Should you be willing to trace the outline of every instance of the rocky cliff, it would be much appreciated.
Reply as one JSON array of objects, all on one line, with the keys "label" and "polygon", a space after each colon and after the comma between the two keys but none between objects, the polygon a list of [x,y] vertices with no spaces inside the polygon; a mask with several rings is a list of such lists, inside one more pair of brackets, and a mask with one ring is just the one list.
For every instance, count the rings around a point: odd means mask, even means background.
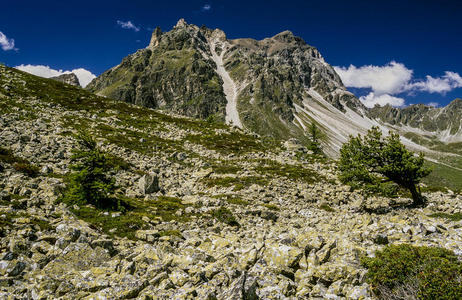
[{"label": "rocky cliff", "polygon": [[89,84],[86,88],[101,95],[152,108],[158,108],[188,116],[204,119],[213,116],[224,121],[226,101],[222,86],[223,81],[215,71],[217,65],[209,58],[211,54],[204,32],[195,26],[189,26],[179,22],[172,31],[163,34],[158,27],[153,33],[150,45],[123,59],[121,63],[107,71]]}]

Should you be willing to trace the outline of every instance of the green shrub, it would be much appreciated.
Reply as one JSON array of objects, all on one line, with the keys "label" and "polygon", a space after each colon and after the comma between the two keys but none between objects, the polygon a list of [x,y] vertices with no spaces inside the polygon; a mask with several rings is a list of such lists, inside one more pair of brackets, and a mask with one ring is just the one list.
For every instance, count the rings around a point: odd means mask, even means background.
[{"label": "green shrub", "polygon": [[39,168],[36,166],[30,163],[28,160],[15,156],[11,150],[6,148],[0,147],[0,162],[9,163],[7,164],[12,164],[14,169],[27,175],[33,177],[38,175],[39,173]]},{"label": "green shrub", "polygon": [[240,227],[240,225],[230,210],[224,207],[220,207],[219,209],[212,211],[212,216],[221,222],[229,225],[232,226]]},{"label": "green shrub", "polygon": [[6,148],[0,147],[0,161],[7,163],[13,163],[17,161],[16,157],[13,155],[11,150]]},{"label": "green shrub", "polygon": [[118,200],[111,197],[116,188],[114,181],[108,174],[113,166],[109,162],[108,157],[101,151],[98,148],[95,141],[86,133],[81,133],[76,137],[80,149],[75,151],[71,159],[77,163],[70,167],[73,171],[69,179],[69,183],[63,196],[62,201],[68,204],[75,204],[79,205],[92,204],[99,208],[119,208],[120,204]]},{"label": "green shrub", "polygon": [[271,203],[266,203],[262,204],[262,205],[270,210],[277,211],[281,210],[280,209],[279,206],[276,205]]},{"label": "green shrub", "polygon": [[312,122],[308,128],[309,141],[308,148],[309,150],[313,151],[314,154],[323,154],[322,148],[321,145],[320,140],[325,137],[324,135],[318,127],[315,122]]},{"label": "green shrub", "polygon": [[429,215],[429,217],[438,218],[443,218],[452,221],[456,222],[462,220],[462,213],[458,213],[452,214],[444,213],[438,212],[440,213],[436,213]]},{"label": "green shrub", "polygon": [[361,260],[362,265],[368,269],[367,278],[375,295],[380,299],[462,299],[462,264],[453,252],[442,248],[432,247],[417,247],[405,244],[400,245],[391,245],[386,247],[381,251],[376,252],[376,258],[370,258],[366,257]]},{"label": "green shrub", "polygon": [[38,175],[39,173],[39,168],[36,166],[26,162],[18,162],[13,165],[13,168],[18,171],[23,173],[31,177],[34,177]]},{"label": "green shrub", "polygon": [[319,208],[325,211],[330,212],[334,212],[335,210],[327,204],[323,203],[324,204],[321,204]]}]

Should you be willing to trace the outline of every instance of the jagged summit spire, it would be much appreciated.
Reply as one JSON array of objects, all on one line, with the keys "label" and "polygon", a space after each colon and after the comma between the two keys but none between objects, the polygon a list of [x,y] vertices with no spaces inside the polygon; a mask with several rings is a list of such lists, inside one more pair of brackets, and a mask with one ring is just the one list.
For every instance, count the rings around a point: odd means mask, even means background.
[{"label": "jagged summit spire", "polygon": [[160,39],[162,35],[162,29],[161,31],[160,27],[156,27],[154,31],[153,32],[150,43],[149,44],[148,48],[152,49],[152,48],[156,47],[159,43]]},{"label": "jagged summit spire", "polygon": [[179,28],[186,27],[188,25],[186,21],[182,18],[181,17],[177,23],[174,28]]}]

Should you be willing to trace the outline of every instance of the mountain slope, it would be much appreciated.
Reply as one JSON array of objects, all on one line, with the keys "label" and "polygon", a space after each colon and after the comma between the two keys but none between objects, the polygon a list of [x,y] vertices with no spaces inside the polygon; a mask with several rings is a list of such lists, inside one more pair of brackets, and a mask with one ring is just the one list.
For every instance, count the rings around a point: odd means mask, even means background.
[{"label": "mountain slope", "polygon": [[351,93],[347,91],[336,72],[323,58],[317,49],[307,44],[288,30],[259,41],[251,39],[228,39],[223,31],[187,24],[182,18],[171,31],[164,33],[158,28],[154,31],[149,46],[123,59],[121,64],[107,71],[90,83],[87,89],[98,94],[136,104],[197,118],[221,120],[260,135],[284,140],[295,138],[305,145],[309,143],[306,130],[311,123],[316,123],[324,133],[326,139],[322,141],[324,152],[331,157],[337,157],[342,144],[347,141],[350,135],[365,134],[371,126],[380,126],[385,133],[395,129],[402,135],[404,143],[414,151],[426,151],[433,162],[440,162],[450,168],[457,168],[461,160],[460,154],[450,150],[457,146],[447,142],[458,142],[462,140],[460,100],[456,100],[446,107],[437,109],[420,105],[401,109],[388,106],[368,109]]},{"label": "mountain slope", "polygon": [[[441,246],[461,255],[462,236],[457,218],[462,212],[462,196],[452,193],[425,193],[432,205],[424,209],[390,209],[392,205],[409,203],[409,199],[372,197],[368,199],[360,192],[339,183],[334,162],[311,154],[293,139],[282,143],[259,138],[224,124],[172,115],[95,95],[85,90],[48,79],[41,78],[0,65],[0,259],[0,298],[39,299],[148,299],[154,297],[165,299],[285,299],[329,298],[370,299],[371,293],[360,258],[384,247],[383,242],[395,244],[409,243],[420,246]],[[78,146],[73,135],[81,130],[89,132],[109,157],[112,170],[109,175],[115,179],[119,188],[115,196],[130,204],[124,211],[101,211],[90,205],[68,206],[57,202],[70,171],[72,150]],[[159,191],[151,193],[147,187],[148,178],[157,178]]]}]

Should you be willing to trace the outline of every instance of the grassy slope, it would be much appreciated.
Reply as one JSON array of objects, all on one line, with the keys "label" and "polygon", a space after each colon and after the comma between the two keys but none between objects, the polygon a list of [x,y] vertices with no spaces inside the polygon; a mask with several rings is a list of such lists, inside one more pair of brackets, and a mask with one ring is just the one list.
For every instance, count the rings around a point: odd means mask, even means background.
[{"label": "grassy slope", "polygon": [[[431,167],[434,171],[422,181],[433,188],[441,188],[446,187],[450,189],[458,191],[462,190],[462,164],[462,142],[454,143],[444,143],[438,140],[434,137],[424,137],[412,132],[408,132],[403,135],[416,143],[435,151],[441,152],[443,155],[437,155],[431,154],[429,157],[441,163],[427,162],[427,165]],[[444,155],[444,153],[448,153],[448,155]]]},{"label": "grassy slope", "polygon": [[[163,157],[175,164],[181,164],[187,168],[195,168],[195,164],[177,159],[176,153],[184,153],[190,158],[198,159],[219,176],[211,177],[200,181],[206,187],[232,187],[235,192],[254,184],[267,185],[275,175],[295,181],[310,181],[314,178],[323,178],[314,171],[302,165],[307,159],[300,159],[300,165],[294,166],[267,160],[259,168],[248,166],[248,160],[242,159],[242,155],[253,152],[262,158],[266,154],[281,150],[279,142],[269,139],[257,139],[253,136],[234,130],[225,124],[172,116],[160,113],[154,110],[136,106],[96,95],[82,89],[52,80],[39,77],[0,65],[0,115],[7,114],[18,120],[31,121],[37,120],[63,128],[60,134],[69,135],[79,130],[90,131],[94,138],[105,143],[115,145],[148,156]],[[77,216],[99,228],[105,233],[134,239],[135,230],[148,228],[148,224],[141,217],[146,216],[152,219],[173,220],[180,222],[188,222],[190,216],[184,213],[181,217],[176,215],[177,210],[185,208],[179,199],[168,198],[160,199],[151,203],[134,199],[122,199],[131,208],[119,218],[113,218],[87,206],[73,211]],[[141,174],[131,162],[126,162],[120,157],[112,156],[113,164],[126,171]],[[212,150],[225,157],[231,155],[233,159],[225,161],[202,154],[196,147]],[[232,194],[224,196],[231,205],[242,205],[247,202]],[[183,131],[184,135],[173,138],[169,135],[172,129]],[[235,174],[245,169],[251,176],[236,176]],[[57,178],[63,178],[62,174],[53,174]],[[194,216],[209,218],[218,216]]]},{"label": "grassy slope", "polygon": [[[166,115],[153,110],[126,104],[122,102],[97,96],[85,90],[48,79],[38,77],[13,69],[8,69],[18,74],[23,78],[24,84],[10,85],[8,91],[0,89],[0,113],[11,113],[19,109],[23,111],[20,118],[27,119],[35,119],[34,107],[29,107],[23,103],[18,102],[13,98],[7,96],[11,94],[26,98],[32,95],[51,105],[60,105],[70,111],[77,111],[84,110],[90,114],[96,115],[98,119],[105,117],[117,117],[116,123],[121,126],[131,127],[123,132],[102,122],[96,122],[96,137],[104,138],[107,142],[139,152],[143,154],[152,155],[157,151],[161,151],[171,153],[181,151],[196,157],[198,155],[185,148],[182,141],[171,140],[147,133],[149,131],[163,132],[169,126],[175,126],[179,128],[196,132],[187,136],[185,140],[212,150],[217,150],[223,154],[231,153],[236,154],[257,151],[269,151],[279,144],[272,140],[259,141],[248,135],[236,132],[230,133],[217,133],[217,131],[228,128],[223,124]],[[456,190],[462,190],[462,172],[440,164],[428,163],[433,166],[434,172],[423,181],[434,188],[447,187]],[[64,124],[71,129],[89,128],[91,119],[79,119],[63,116]],[[432,146],[437,150],[460,154],[459,144],[442,145],[439,143]],[[449,165],[457,166],[461,161],[457,158],[444,158]],[[217,166],[217,174],[224,163],[220,161],[210,161],[211,166]],[[0,77],[0,84],[8,83],[8,79]],[[144,143],[138,143],[140,138],[145,139]]]}]

